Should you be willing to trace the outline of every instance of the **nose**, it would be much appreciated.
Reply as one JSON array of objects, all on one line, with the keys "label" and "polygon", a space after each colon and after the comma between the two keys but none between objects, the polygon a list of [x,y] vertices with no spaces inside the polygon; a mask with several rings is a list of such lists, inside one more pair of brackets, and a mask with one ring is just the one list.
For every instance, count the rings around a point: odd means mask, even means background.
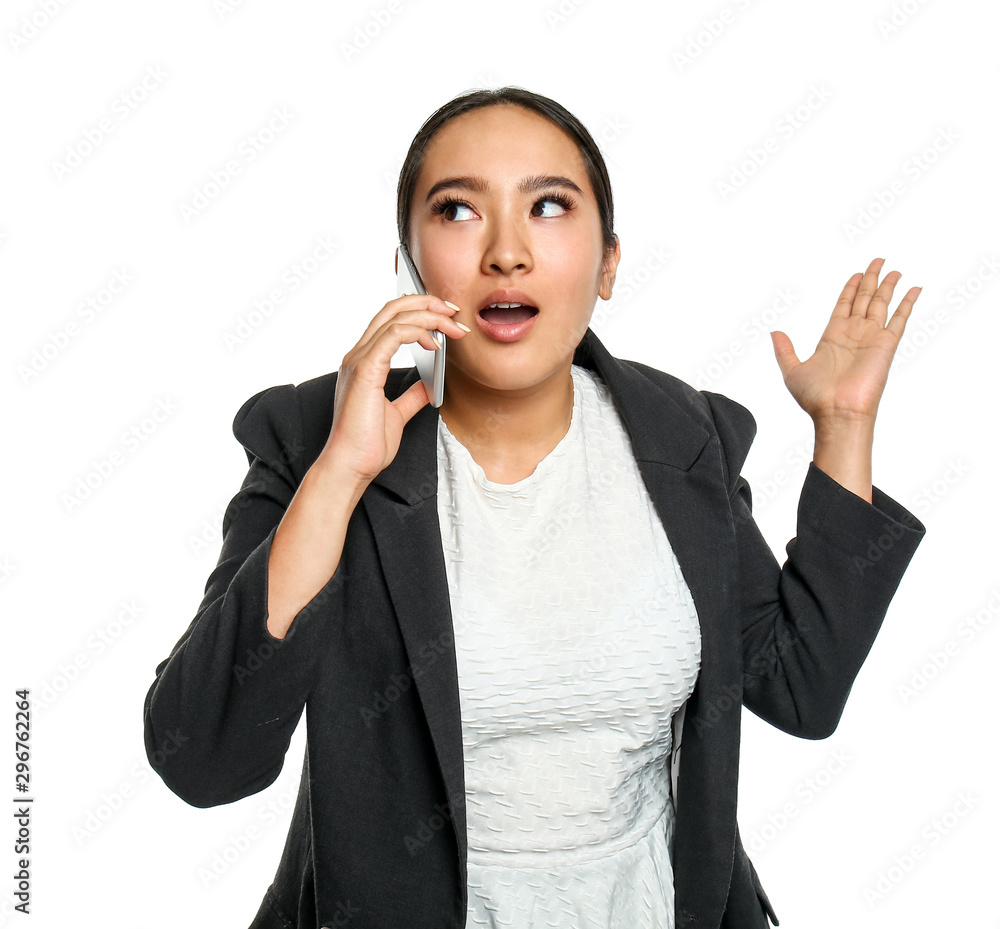
[{"label": "nose", "polygon": [[530,270],[533,262],[524,218],[512,215],[512,211],[502,209],[495,212],[493,220],[487,227],[482,259],[482,271],[487,274],[508,276],[516,271],[523,272]]}]

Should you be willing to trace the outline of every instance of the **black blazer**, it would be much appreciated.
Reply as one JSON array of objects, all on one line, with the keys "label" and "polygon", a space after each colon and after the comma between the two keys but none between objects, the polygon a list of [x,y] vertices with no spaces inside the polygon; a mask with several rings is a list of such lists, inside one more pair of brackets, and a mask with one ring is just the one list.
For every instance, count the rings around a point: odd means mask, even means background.
[{"label": "black blazer", "polygon": [[[157,671],[144,705],[145,745],[150,762],[173,792],[197,808],[233,802],[262,790],[278,778],[294,728],[306,708],[307,743],[298,797],[280,864],[250,929],[315,929],[348,924],[355,929],[437,929],[466,926],[467,846],[462,732],[451,610],[437,511],[436,408],[426,405],[406,424],[397,456],[369,485],[351,517],[342,558],[335,574],[295,618],[284,640],[267,632],[267,562],[275,530],[305,472],[323,449],[332,425],[336,372],[301,383],[272,387],[251,397],[236,414],[232,430],[248,452],[249,472],[225,514],[221,555],[196,616]],[[676,929],[764,929],[777,919],[740,841],[736,820],[741,706],[795,737],[822,739],[834,733],[856,677],[925,528],[910,512],[876,488],[870,504],[809,463],[797,510],[797,536],[787,544],[787,562],[781,568],[751,516],[750,488],[739,474],[757,428],[748,410],[722,395],[699,390],[645,364],[614,358],[589,328],[573,359],[602,376],[629,433],[639,468],[696,604],[702,639],[702,665],[682,723],[683,750],[672,755],[677,783],[674,860]],[[393,399],[417,380],[416,368],[392,368],[384,390]]]}]

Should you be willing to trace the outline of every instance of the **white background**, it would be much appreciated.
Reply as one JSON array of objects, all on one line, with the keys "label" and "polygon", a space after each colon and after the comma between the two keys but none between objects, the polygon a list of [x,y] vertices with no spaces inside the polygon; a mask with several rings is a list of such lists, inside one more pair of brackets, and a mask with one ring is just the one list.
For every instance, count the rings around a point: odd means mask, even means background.
[{"label": "white background", "polygon": [[[822,742],[799,741],[744,712],[740,828],[783,927],[995,926],[997,637],[1000,585],[995,528],[998,165],[996,5],[979,2],[704,2],[662,7],[632,0],[482,5],[440,0],[358,3],[69,2],[48,15],[39,1],[6,3],[0,21],[0,262],[5,438],[0,600],[8,636],[2,660],[7,719],[13,726],[15,686],[33,689],[33,926],[97,921],[115,927],[248,926],[275,871],[290,819],[305,742],[300,724],[280,778],[263,792],[227,806],[196,810],[170,793],[146,763],[142,706],[155,671],[192,619],[221,546],[216,528],[248,465],[230,429],[237,408],[256,391],[333,371],[394,290],[395,184],[410,139],[435,108],[467,89],[515,84],[557,99],[589,126],[609,161],[622,254],[617,286],[633,276],[633,295],[598,302],[592,326],[613,355],[642,361],[738,400],[754,412],[760,430],[746,465],[760,526],[782,562],[812,442],[809,419],[784,389],[766,331],[779,327],[808,358],[847,279],[877,256],[902,274],[891,308],[911,285],[924,285],[879,409],[874,481],[928,527],[833,736]],[[282,280],[325,235],[338,246],[293,292]],[[6,816],[0,925],[19,925],[11,910],[13,820]],[[130,282],[90,320],[77,311],[119,273]],[[250,161],[245,142],[266,127],[276,107],[291,119]],[[287,298],[269,317],[250,313],[279,285]],[[241,167],[220,193],[210,181],[232,159]],[[199,192],[215,194],[194,217],[181,214]],[[103,479],[95,468],[117,451],[119,464]],[[0,772],[13,785],[11,739]],[[135,426],[144,438],[130,447],[121,437]],[[72,500],[89,475],[90,497]],[[226,345],[243,321],[247,338]]]}]

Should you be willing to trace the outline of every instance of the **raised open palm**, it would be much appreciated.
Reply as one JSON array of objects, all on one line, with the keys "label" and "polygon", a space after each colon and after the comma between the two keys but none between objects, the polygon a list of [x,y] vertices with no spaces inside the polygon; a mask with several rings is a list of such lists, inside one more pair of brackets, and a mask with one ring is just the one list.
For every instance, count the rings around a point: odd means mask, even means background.
[{"label": "raised open palm", "polygon": [[805,362],[798,360],[788,335],[780,331],[772,332],[772,342],[785,385],[802,408],[816,421],[841,419],[848,420],[873,420],[887,379],[892,359],[904,331],[907,320],[921,288],[913,287],[906,294],[886,325],[888,306],[895,286],[902,275],[897,271],[890,272],[878,286],[878,276],[885,259],[875,258],[864,273],[855,273],[846,283],[814,353]]}]

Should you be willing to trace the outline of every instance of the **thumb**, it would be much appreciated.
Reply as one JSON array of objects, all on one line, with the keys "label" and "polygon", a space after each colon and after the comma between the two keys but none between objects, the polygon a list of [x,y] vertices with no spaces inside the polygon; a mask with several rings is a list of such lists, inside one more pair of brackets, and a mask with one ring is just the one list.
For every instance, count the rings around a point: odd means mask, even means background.
[{"label": "thumb", "polygon": [[402,417],[404,425],[421,409],[430,401],[422,380],[418,378],[416,382],[395,400],[391,402],[399,411]]},{"label": "thumb", "polygon": [[790,339],[784,332],[776,330],[771,332],[772,344],[776,359],[784,379],[801,363],[795,353]]}]

